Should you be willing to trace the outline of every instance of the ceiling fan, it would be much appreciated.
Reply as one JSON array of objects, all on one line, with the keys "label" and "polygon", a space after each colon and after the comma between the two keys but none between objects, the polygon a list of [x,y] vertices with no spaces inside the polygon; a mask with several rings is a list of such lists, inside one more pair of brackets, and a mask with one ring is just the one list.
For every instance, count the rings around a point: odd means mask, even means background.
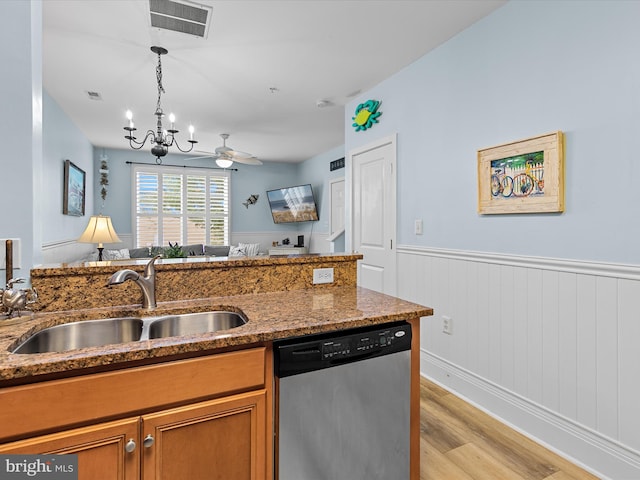
[{"label": "ceiling fan", "polygon": [[238,151],[226,146],[226,141],[229,137],[229,134],[224,133],[219,135],[223,140],[223,145],[215,149],[214,153],[200,152],[206,154],[201,156],[188,158],[191,160],[205,158],[210,158],[215,159],[217,165],[222,168],[229,168],[235,162],[250,165],[262,165],[263,163],[257,158],[249,153]]}]

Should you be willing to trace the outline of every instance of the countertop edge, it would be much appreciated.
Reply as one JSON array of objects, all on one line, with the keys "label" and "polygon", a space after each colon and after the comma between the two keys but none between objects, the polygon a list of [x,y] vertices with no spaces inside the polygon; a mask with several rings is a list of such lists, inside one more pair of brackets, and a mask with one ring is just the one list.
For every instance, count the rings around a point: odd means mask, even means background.
[{"label": "countertop edge", "polygon": [[[350,254],[338,253],[340,254],[307,254],[285,255],[262,255],[251,257],[226,257],[204,256],[180,258],[165,258],[157,260],[155,266],[158,271],[169,270],[184,270],[209,268],[233,268],[275,265],[288,265],[333,262],[352,262],[363,258],[363,255],[358,253]],[[31,277],[41,277],[64,276],[71,274],[92,274],[109,273],[122,268],[143,269],[150,259],[129,259],[75,263],[53,264],[35,266],[31,271]]]}]

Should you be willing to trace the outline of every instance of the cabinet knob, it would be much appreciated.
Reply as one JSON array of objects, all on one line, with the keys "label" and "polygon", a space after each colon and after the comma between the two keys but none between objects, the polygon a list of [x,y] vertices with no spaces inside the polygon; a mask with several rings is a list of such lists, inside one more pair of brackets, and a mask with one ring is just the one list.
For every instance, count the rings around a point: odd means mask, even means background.
[{"label": "cabinet knob", "polygon": [[124,448],[127,453],[132,453],[135,449],[137,445],[136,446],[136,442],[132,439],[129,439]]},{"label": "cabinet knob", "polygon": [[143,443],[143,444],[145,448],[149,448],[153,445],[155,441],[153,436],[150,434],[149,434],[144,438]]}]

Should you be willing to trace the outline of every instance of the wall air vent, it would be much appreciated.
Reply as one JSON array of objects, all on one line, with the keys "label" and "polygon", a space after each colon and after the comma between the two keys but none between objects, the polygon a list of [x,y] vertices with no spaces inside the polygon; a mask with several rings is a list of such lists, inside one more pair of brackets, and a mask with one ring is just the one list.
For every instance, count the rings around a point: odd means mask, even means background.
[{"label": "wall air vent", "polygon": [[164,29],[200,37],[207,38],[209,27],[211,20],[212,8],[210,7],[182,0],[178,1],[168,0],[149,0],[150,20],[151,27]]}]

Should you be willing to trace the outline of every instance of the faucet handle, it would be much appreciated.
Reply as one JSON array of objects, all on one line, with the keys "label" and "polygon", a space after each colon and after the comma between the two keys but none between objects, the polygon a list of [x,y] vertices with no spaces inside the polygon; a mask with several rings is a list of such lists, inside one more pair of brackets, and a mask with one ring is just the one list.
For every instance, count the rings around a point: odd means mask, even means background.
[{"label": "faucet handle", "polygon": [[156,255],[146,264],[144,272],[144,276],[148,278],[148,277],[155,274],[155,261],[163,257],[161,256],[163,255]]}]

